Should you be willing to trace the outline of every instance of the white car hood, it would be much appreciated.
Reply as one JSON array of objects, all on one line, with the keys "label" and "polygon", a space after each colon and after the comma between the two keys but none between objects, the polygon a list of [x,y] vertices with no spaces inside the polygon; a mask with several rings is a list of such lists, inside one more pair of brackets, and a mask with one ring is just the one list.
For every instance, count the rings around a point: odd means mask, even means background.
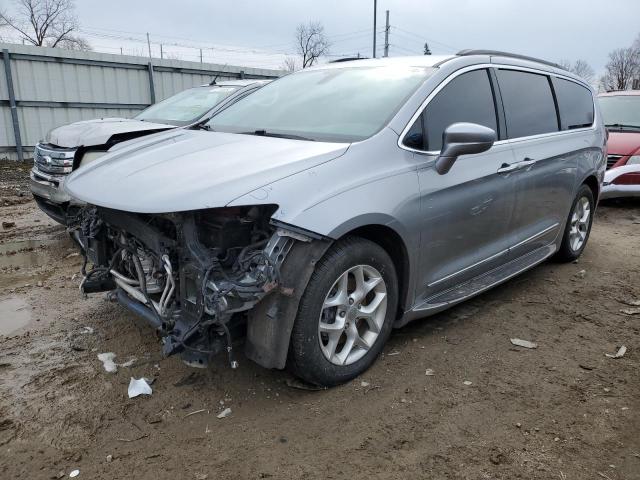
[{"label": "white car hood", "polygon": [[[180,129],[133,142],[72,173],[65,181],[64,187],[71,196],[90,204],[125,211],[143,213],[164,213],[222,207],[240,196],[280,179],[334,159],[345,153],[350,144],[317,142],[248,135]],[[256,195],[256,204],[260,204],[268,195],[264,191],[264,196]]]},{"label": "white car hood", "polygon": [[83,146],[93,146],[104,145],[114,134],[135,132],[151,130],[160,130],[174,128],[176,127],[172,125],[146,122],[132,119],[116,118],[106,118],[77,122],[59,127],[50,131],[45,138],[45,142],[57,146],[67,148],[73,148]]}]

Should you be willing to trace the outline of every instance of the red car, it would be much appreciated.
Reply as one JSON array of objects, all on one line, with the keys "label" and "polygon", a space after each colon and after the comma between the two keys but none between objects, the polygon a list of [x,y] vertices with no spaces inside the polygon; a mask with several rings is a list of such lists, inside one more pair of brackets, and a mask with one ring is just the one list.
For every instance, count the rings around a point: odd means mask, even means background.
[{"label": "red car", "polygon": [[640,90],[632,90],[630,91],[620,91],[600,94],[598,98],[604,122],[609,132],[607,167],[600,199],[626,197],[640,197]]}]

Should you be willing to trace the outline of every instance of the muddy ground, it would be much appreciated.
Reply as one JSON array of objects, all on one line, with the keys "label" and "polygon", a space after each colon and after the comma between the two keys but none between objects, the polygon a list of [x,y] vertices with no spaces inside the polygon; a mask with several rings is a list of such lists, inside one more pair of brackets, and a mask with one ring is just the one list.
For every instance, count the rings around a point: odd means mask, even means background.
[{"label": "muddy ground", "polygon": [[[0,164],[0,219],[10,225],[0,228],[0,374],[0,478],[61,479],[77,468],[81,479],[288,479],[292,478],[469,479],[640,479],[640,314],[629,315],[627,301],[640,298],[640,202],[600,207],[587,250],[578,263],[563,265],[547,263],[506,284],[450,311],[395,331],[383,355],[363,377],[333,390],[309,392],[289,387],[287,372],[263,370],[240,355],[240,369],[232,371],[222,362],[206,370],[192,370],[175,357],[164,359],[150,329],[100,295],[83,300],[78,292],[80,259],[64,231],[46,218],[29,198],[26,183],[28,165]],[[127,388],[131,376],[154,378],[152,396],[128,399]],[[114,351],[117,364],[135,359],[132,367],[120,367],[115,374],[106,373],[96,354]],[[509,344],[512,337],[536,341],[540,347],[530,351]],[[607,358],[623,344],[629,349],[621,359]],[[229,406],[232,415],[218,420],[217,414]]]}]

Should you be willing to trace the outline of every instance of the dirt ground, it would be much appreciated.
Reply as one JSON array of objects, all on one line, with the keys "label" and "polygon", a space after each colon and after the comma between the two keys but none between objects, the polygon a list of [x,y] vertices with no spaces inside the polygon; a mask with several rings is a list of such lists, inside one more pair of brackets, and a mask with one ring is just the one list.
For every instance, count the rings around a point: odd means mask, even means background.
[{"label": "dirt ground", "polygon": [[[288,386],[289,373],[265,370],[239,355],[240,369],[230,370],[223,361],[206,370],[192,369],[174,357],[164,359],[150,328],[101,295],[83,299],[78,292],[80,259],[64,231],[44,216],[30,199],[26,182],[29,165],[0,163],[0,220],[10,224],[0,232],[0,479],[61,479],[77,468],[81,479],[316,479],[369,478],[392,479],[640,479],[640,317],[627,302],[640,299],[640,201],[599,207],[589,245],[578,263],[563,265],[546,263],[504,285],[440,315],[412,323],[394,333],[383,355],[365,375],[342,387],[324,391],[305,391]],[[153,379],[153,395],[129,399],[126,392],[131,377]],[[131,367],[120,366],[115,374],[106,373],[96,355],[114,351],[117,364],[134,359]],[[511,337],[535,341],[539,348],[530,351],[510,344]],[[606,358],[624,344],[628,350],[621,359]],[[232,415],[218,420],[217,414],[229,407]]]}]

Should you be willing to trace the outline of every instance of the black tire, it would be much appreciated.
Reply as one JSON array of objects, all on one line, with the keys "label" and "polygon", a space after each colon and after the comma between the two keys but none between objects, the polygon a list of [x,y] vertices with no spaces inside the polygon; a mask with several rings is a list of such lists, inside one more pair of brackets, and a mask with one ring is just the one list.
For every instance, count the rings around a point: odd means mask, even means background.
[{"label": "black tire", "polygon": [[[570,212],[568,216],[564,231],[562,242],[559,249],[554,258],[557,262],[572,262],[581,256],[587,244],[589,238],[595,210],[595,203],[592,190],[584,183],[580,188],[572,204]],[[577,204],[581,198],[585,198],[589,201],[590,215],[586,232],[586,236],[580,247],[576,249],[572,248],[570,238],[570,233],[573,214]]]},{"label": "black tire", "polygon": [[[344,383],[358,376],[369,368],[381,352],[390,334],[396,314],[398,301],[398,287],[397,278],[393,262],[384,249],[371,241],[356,237],[348,237],[335,243],[318,263],[301,299],[291,337],[288,359],[288,366],[292,373],[307,382],[317,385],[329,387]],[[387,296],[386,315],[377,337],[363,357],[348,365],[337,365],[329,361],[323,353],[320,344],[319,321],[325,299],[339,277],[348,270],[359,265],[367,265],[377,269],[385,283]]]}]

